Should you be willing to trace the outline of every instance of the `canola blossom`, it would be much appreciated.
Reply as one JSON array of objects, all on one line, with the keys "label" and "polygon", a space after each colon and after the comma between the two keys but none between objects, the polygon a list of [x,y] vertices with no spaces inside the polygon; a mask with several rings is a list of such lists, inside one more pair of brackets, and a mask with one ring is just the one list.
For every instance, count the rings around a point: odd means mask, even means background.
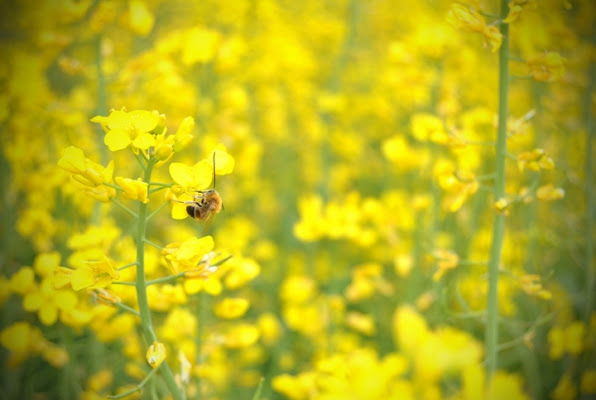
[{"label": "canola blossom", "polygon": [[311,0],[165,1],[152,0],[51,2],[42,0],[3,7],[0,113],[1,242],[0,263],[0,330],[1,394],[5,399],[252,399],[256,400],[407,399],[586,399],[596,397],[596,348],[595,173],[596,3],[590,0],[412,1]]}]

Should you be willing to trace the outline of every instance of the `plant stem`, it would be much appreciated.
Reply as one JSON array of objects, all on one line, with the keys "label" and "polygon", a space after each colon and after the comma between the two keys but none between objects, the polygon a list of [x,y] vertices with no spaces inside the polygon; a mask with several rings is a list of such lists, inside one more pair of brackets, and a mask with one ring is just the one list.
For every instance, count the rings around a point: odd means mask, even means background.
[{"label": "plant stem", "polygon": [[[586,252],[585,256],[586,280],[586,296],[585,321],[588,325],[592,315],[594,298],[594,290],[596,274],[593,263],[594,244],[593,240],[594,234],[594,195],[593,146],[596,127],[593,111],[593,103],[592,99],[596,88],[596,65],[591,63],[589,71],[589,85],[585,99],[585,115],[587,136],[586,139],[586,162],[585,166],[586,170],[586,186],[585,190],[586,202],[586,218],[587,222],[586,231]],[[596,44],[596,34],[592,39],[592,44]]]},{"label": "plant stem", "polygon": [[[157,341],[153,328],[146,290],[146,283],[144,269],[144,249],[146,241],[145,232],[146,234],[146,221],[148,204],[140,202],[137,220],[137,261],[136,286],[137,298],[143,331],[147,344],[149,345]],[[168,388],[175,400],[179,400],[183,399],[183,395],[177,385],[172,372],[165,360],[160,367],[160,370]],[[151,175],[155,160],[151,159],[144,170],[144,182],[150,182]]]},{"label": "plant stem", "polygon": [[[500,261],[505,229],[505,216],[495,210],[493,230],[493,236],[491,245],[488,272],[487,324],[485,335],[487,376],[491,377],[497,368],[498,336],[498,285]],[[500,31],[503,37],[499,53],[499,95],[498,130],[495,150],[495,165],[494,202],[505,196],[505,165],[507,153],[506,142],[508,107],[508,97],[509,75],[508,67],[509,57],[509,25],[503,22],[500,26]],[[501,19],[507,18],[508,10],[508,0],[501,0]]]}]

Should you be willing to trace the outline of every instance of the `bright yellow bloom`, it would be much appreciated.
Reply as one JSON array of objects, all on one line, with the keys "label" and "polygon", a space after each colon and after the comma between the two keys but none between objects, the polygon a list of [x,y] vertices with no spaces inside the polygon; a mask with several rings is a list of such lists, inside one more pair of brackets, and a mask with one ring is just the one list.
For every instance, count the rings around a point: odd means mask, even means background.
[{"label": "bright yellow bloom", "polygon": [[361,313],[353,311],[346,314],[346,325],[352,329],[358,332],[367,336],[371,336],[376,333],[375,320],[371,315]]},{"label": "bright yellow bloom", "polygon": [[139,110],[128,112],[121,110],[111,110],[109,117],[97,116],[91,119],[92,122],[100,123],[106,132],[104,142],[112,152],[124,149],[131,145],[134,152],[140,150],[146,150],[155,145],[156,141],[153,132],[161,122],[162,116],[156,111],[151,112],[144,110]]},{"label": "bright yellow bloom", "polygon": [[45,339],[41,331],[36,327],[31,325],[26,322],[17,322],[0,331],[0,343],[11,352],[8,361],[8,367],[15,367],[19,365],[28,358],[34,355],[40,355],[53,366],[60,367],[64,365],[68,360],[68,355],[63,349],[56,346]]},{"label": "bright yellow bloom", "polygon": [[411,127],[413,136],[420,141],[431,141],[437,143],[445,143],[446,134],[443,121],[439,118],[432,114],[422,113],[414,115],[411,120]]},{"label": "bright yellow bloom", "polygon": [[459,261],[459,257],[454,251],[438,249],[433,252],[433,256],[437,263],[438,270],[433,274],[433,280],[437,281],[449,270],[456,268]]},{"label": "bright yellow bloom", "polygon": [[192,117],[186,117],[181,123],[174,137],[175,141],[173,145],[173,151],[178,152],[186,148],[193,138],[192,132],[196,123]]},{"label": "bright yellow bloom", "polygon": [[223,144],[218,144],[210,154],[209,160],[213,160],[213,156],[215,156],[215,173],[218,175],[226,175],[232,173],[235,165],[235,161],[233,157],[229,154]]},{"label": "bright yellow bloom", "polygon": [[555,360],[560,359],[566,353],[577,355],[581,354],[585,346],[584,342],[586,333],[586,325],[581,321],[575,321],[566,327],[554,326],[550,329],[547,337],[549,345],[549,357]]},{"label": "bright yellow bloom", "polygon": [[305,276],[290,276],[282,283],[280,293],[280,298],[285,301],[297,304],[303,303],[312,298],[316,293],[316,283],[311,277]]},{"label": "bright yellow bloom", "polygon": [[185,44],[182,49],[182,63],[185,65],[192,65],[198,63],[206,63],[210,61],[214,58],[222,36],[216,31],[200,26],[198,26],[188,31],[187,36],[184,41]]},{"label": "bright yellow bloom", "polygon": [[76,269],[72,271],[71,280],[71,285],[74,290],[80,290],[85,288],[89,289],[98,288],[102,288],[110,285],[113,280],[117,280],[119,277],[119,272],[116,268],[115,263],[104,255],[103,260],[93,261],[87,261]]},{"label": "bright yellow bloom", "polygon": [[21,267],[16,273],[11,276],[9,283],[9,287],[11,291],[18,294],[22,296],[26,295],[26,294],[37,290],[37,286],[35,282],[35,275],[34,270],[30,267]]},{"label": "bright yellow bloom", "polygon": [[548,184],[537,188],[536,195],[539,200],[546,201],[550,201],[557,200],[563,198],[565,193],[562,188],[555,188],[552,184]]},{"label": "bright yellow bloom", "polygon": [[131,0],[128,2],[129,10],[129,23],[132,30],[137,34],[141,36],[146,36],[152,29],[154,24],[155,18],[151,12],[148,8],[144,1],[140,0]]},{"label": "bright yellow bloom", "polygon": [[103,369],[90,376],[87,380],[87,388],[92,391],[98,393],[109,386],[112,382],[114,378],[113,371],[109,369]]},{"label": "bright yellow bloom", "polygon": [[577,389],[573,380],[569,373],[564,373],[559,380],[555,388],[551,393],[551,398],[554,400],[569,400],[577,398]]},{"label": "bright yellow bloom", "polygon": [[59,311],[64,311],[73,309],[76,305],[78,300],[75,294],[69,290],[55,290],[51,278],[46,278],[41,283],[38,290],[30,292],[23,297],[23,308],[27,311],[33,312],[37,310],[40,321],[45,325],[49,326],[54,324],[57,320]]},{"label": "bright yellow bloom", "polygon": [[517,20],[522,12],[523,8],[519,5],[514,4],[514,2],[510,2],[509,5],[509,11],[507,17],[501,22],[505,23],[510,24]]},{"label": "bright yellow bloom", "polygon": [[134,200],[138,200],[144,203],[148,203],[148,185],[145,181],[144,183],[141,178],[135,180],[128,178],[120,177],[116,177],[115,181],[123,190],[123,196],[128,199]]},{"label": "bright yellow bloom", "polygon": [[496,26],[488,26],[479,11],[472,7],[467,7],[461,4],[456,3],[451,5],[450,9],[447,16],[447,22],[456,28],[468,32],[482,33],[486,42],[490,43],[492,52],[496,52],[500,47],[502,40],[502,35]]},{"label": "bright yellow bloom", "polygon": [[546,155],[543,149],[538,148],[531,151],[519,154],[517,159],[518,167],[521,171],[528,169],[533,171],[548,170],[552,170],[554,167],[554,163],[552,159]]},{"label": "bright yellow bloom", "polygon": [[260,335],[259,331],[257,327],[251,324],[244,323],[241,323],[230,326],[225,335],[224,341],[224,345],[229,348],[234,349],[242,348],[251,346],[258,340]]},{"label": "bright yellow bloom", "polygon": [[173,243],[169,244],[161,251],[168,266],[174,275],[182,272],[196,270],[201,272],[207,267],[211,258],[207,257],[214,247],[214,242],[212,236],[205,236],[200,238],[192,237],[186,240],[182,243]]},{"label": "bright yellow bloom", "polygon": [[467,367],[463,370],[462,376],[463,386],[462,390],[463,394],[462,400],[474,400],[478,399],[497,400],[503,399],[514,400],[529,400],[529,397],[523,391],[523,383],[519,376],[498,370],[493,376],[491,381],[487,383],[487,379],[483,367],[479,364],[475,364]]},{"label": "bright yellow bloom", "polygon": [[544,52],[528,58],[526,62],[530,70],[530,73],[535,80],[545,82],[552,82],[557,81],[562,78],[565,72],[565,60],[557,52]]},{"label": "bright yellow bloom", "polygon": [[163,361],[165,360],[166,356],[166,350],[164,344],[158,342],[154,342],[148,349],[146,353],[146,358],[148,362],[154,369],[160,366]]},{"label": "bright yellow bloom", "polygon": [[176,307],[170,310],[163,325],[160,328],[158,332],[160,337],[169,342],[175,343],[180,340],[186,338],[194,338],[197,333],[198,323],[197,317],[191,312],[188,309],[180,307]]},{"label": "bright yellow bloom", "polygon": [[228,289],[237,289],[244,286],[249,282],[256,278],[260,274],[261,268],[257,262],[250,258],[240,257],[234,257],[225,263],[229,270],[223,281]]},{"label": "bright yellow bloom", "polygon": [[450,9],[447,15],[447,22],[459,29],[472,32],[482,32],[486,25],[484,18],[475,8],[465,6],[458,3],[450,5]]},{"label": "bright yellow bloom", "polygon": [[169,169],[170,174],[173,180],[185,190],[194,190],[192,189],[201,190],[207,188],[211,183],[213,175],[213,171],[212,162],[206,159],[200,161],[191,167],[181,163],[174,163],[170,164]]},{"label": "bright yellow bloom", "polygon": [[110,162],[106,168],[86,158],[82,150],[73,146],[70,146],[63,151],[62,156],[58,162],[59,166],[69,172],[73,173],[73,178],[80,183],[86,186],[92,187],[96,187],[100,186],[104,183],[108,183],[112,181],[114,165],[113,161]]},{"label": "bright yellow bloom", "polygon": [[220,318],[227,319],[233,319],[238,318],[244,315],[248,309],[250,305],[249,300],[242,298],[225,298],[224,300],[216,304],[214,310],[215,315]]},{"label": "bright yellow bloom", "polygon": [[485,40],[490,46],[493,53],[499,50],[502,42],[503,36],[499,30],[496,26],[487,26],[483,31],[483,33]]},{"label": "bright yellow bloom", "polygon": [[282,334],[282,327],[280,322],[275,314],[271,313],[263,313],[259,315],[257,323],[261,334],[261,338],[263,342],[268,345],[272,345],[276,343]]},{"label": "bright yellow bloom", "polygon": [[548,290],[544,289],[540,281],[540,276],[533,274],[527,274],[520,277],[520,284],[523,290],[528,294],[532,296],[536,296],[546,300],[552,298],[552,294]]},{"label": "bright yellow bloom", "polygon": [[505,215],[509,215],[509,208],[511,204],[511,202],[506,198],[500,198],[494,203],[494,207],[497,211],[497,212],[501,213]]},{"label": "bright yellow bloom", "polygon": [[316,393],[317,389],[317,375],[313,372],[307,372],[294,376],[287,374],[283,374],[275,376],[272,381],[272,388],[276,391],[282,394],[291,400],[305,400],[311,397],[312,393]]},{"label": "bright yellow bloom", "polygon": [[465,201],[478,190],[479,184],[473,173],[466,171],[456,171],[452,164],[446,163],[438,163],[435,165],[434,174],[439,183],[440,186],[450,194],[446,199],[446,204],[445,204],[449,211],[454,212],[460,209]]}]

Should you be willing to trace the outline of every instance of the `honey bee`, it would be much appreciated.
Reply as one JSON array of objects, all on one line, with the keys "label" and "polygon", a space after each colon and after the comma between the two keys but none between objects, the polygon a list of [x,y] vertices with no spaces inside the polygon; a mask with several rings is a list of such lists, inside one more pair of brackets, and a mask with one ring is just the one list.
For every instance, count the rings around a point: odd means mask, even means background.
[{"label": "honey bee", "polygon": [[204,222],[203,235],[211,223],[211,222],[215,214],[219,213],[224,208],[222,199],[215,189],[215,152],[213,155],[213,188],[205,190],[196,190],[197,194],[193,196],[193,200],[189,201],[179,202],[187,204],[186,211],[189,216],[199,221]]}]

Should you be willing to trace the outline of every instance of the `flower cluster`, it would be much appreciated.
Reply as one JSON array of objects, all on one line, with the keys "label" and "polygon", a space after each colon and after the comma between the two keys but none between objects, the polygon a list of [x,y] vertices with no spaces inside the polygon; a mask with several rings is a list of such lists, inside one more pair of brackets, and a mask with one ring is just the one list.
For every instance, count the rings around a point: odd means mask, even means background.
[{"label": "flower cluster", "polygon": [[440,0],[404,4],[408,12],[396,12],[396,2],[380,1],[211,1],[164,4],[143,0],[122,2],[45,2],[5,10],[5,35],[20,38],[19,46],[4,46],[3,93],[0,97],[0,179],[4,183],[0,206],[3,225],[0,284],[2,362],[9,368],[5,397],[95,398],[142,398],[261,399],[399,398],[466,399],[591,398],[596,392],[593,233],[593,148],[589,134],[593,129],[594,1],[512,0],[501,11],[494,2]]}]

